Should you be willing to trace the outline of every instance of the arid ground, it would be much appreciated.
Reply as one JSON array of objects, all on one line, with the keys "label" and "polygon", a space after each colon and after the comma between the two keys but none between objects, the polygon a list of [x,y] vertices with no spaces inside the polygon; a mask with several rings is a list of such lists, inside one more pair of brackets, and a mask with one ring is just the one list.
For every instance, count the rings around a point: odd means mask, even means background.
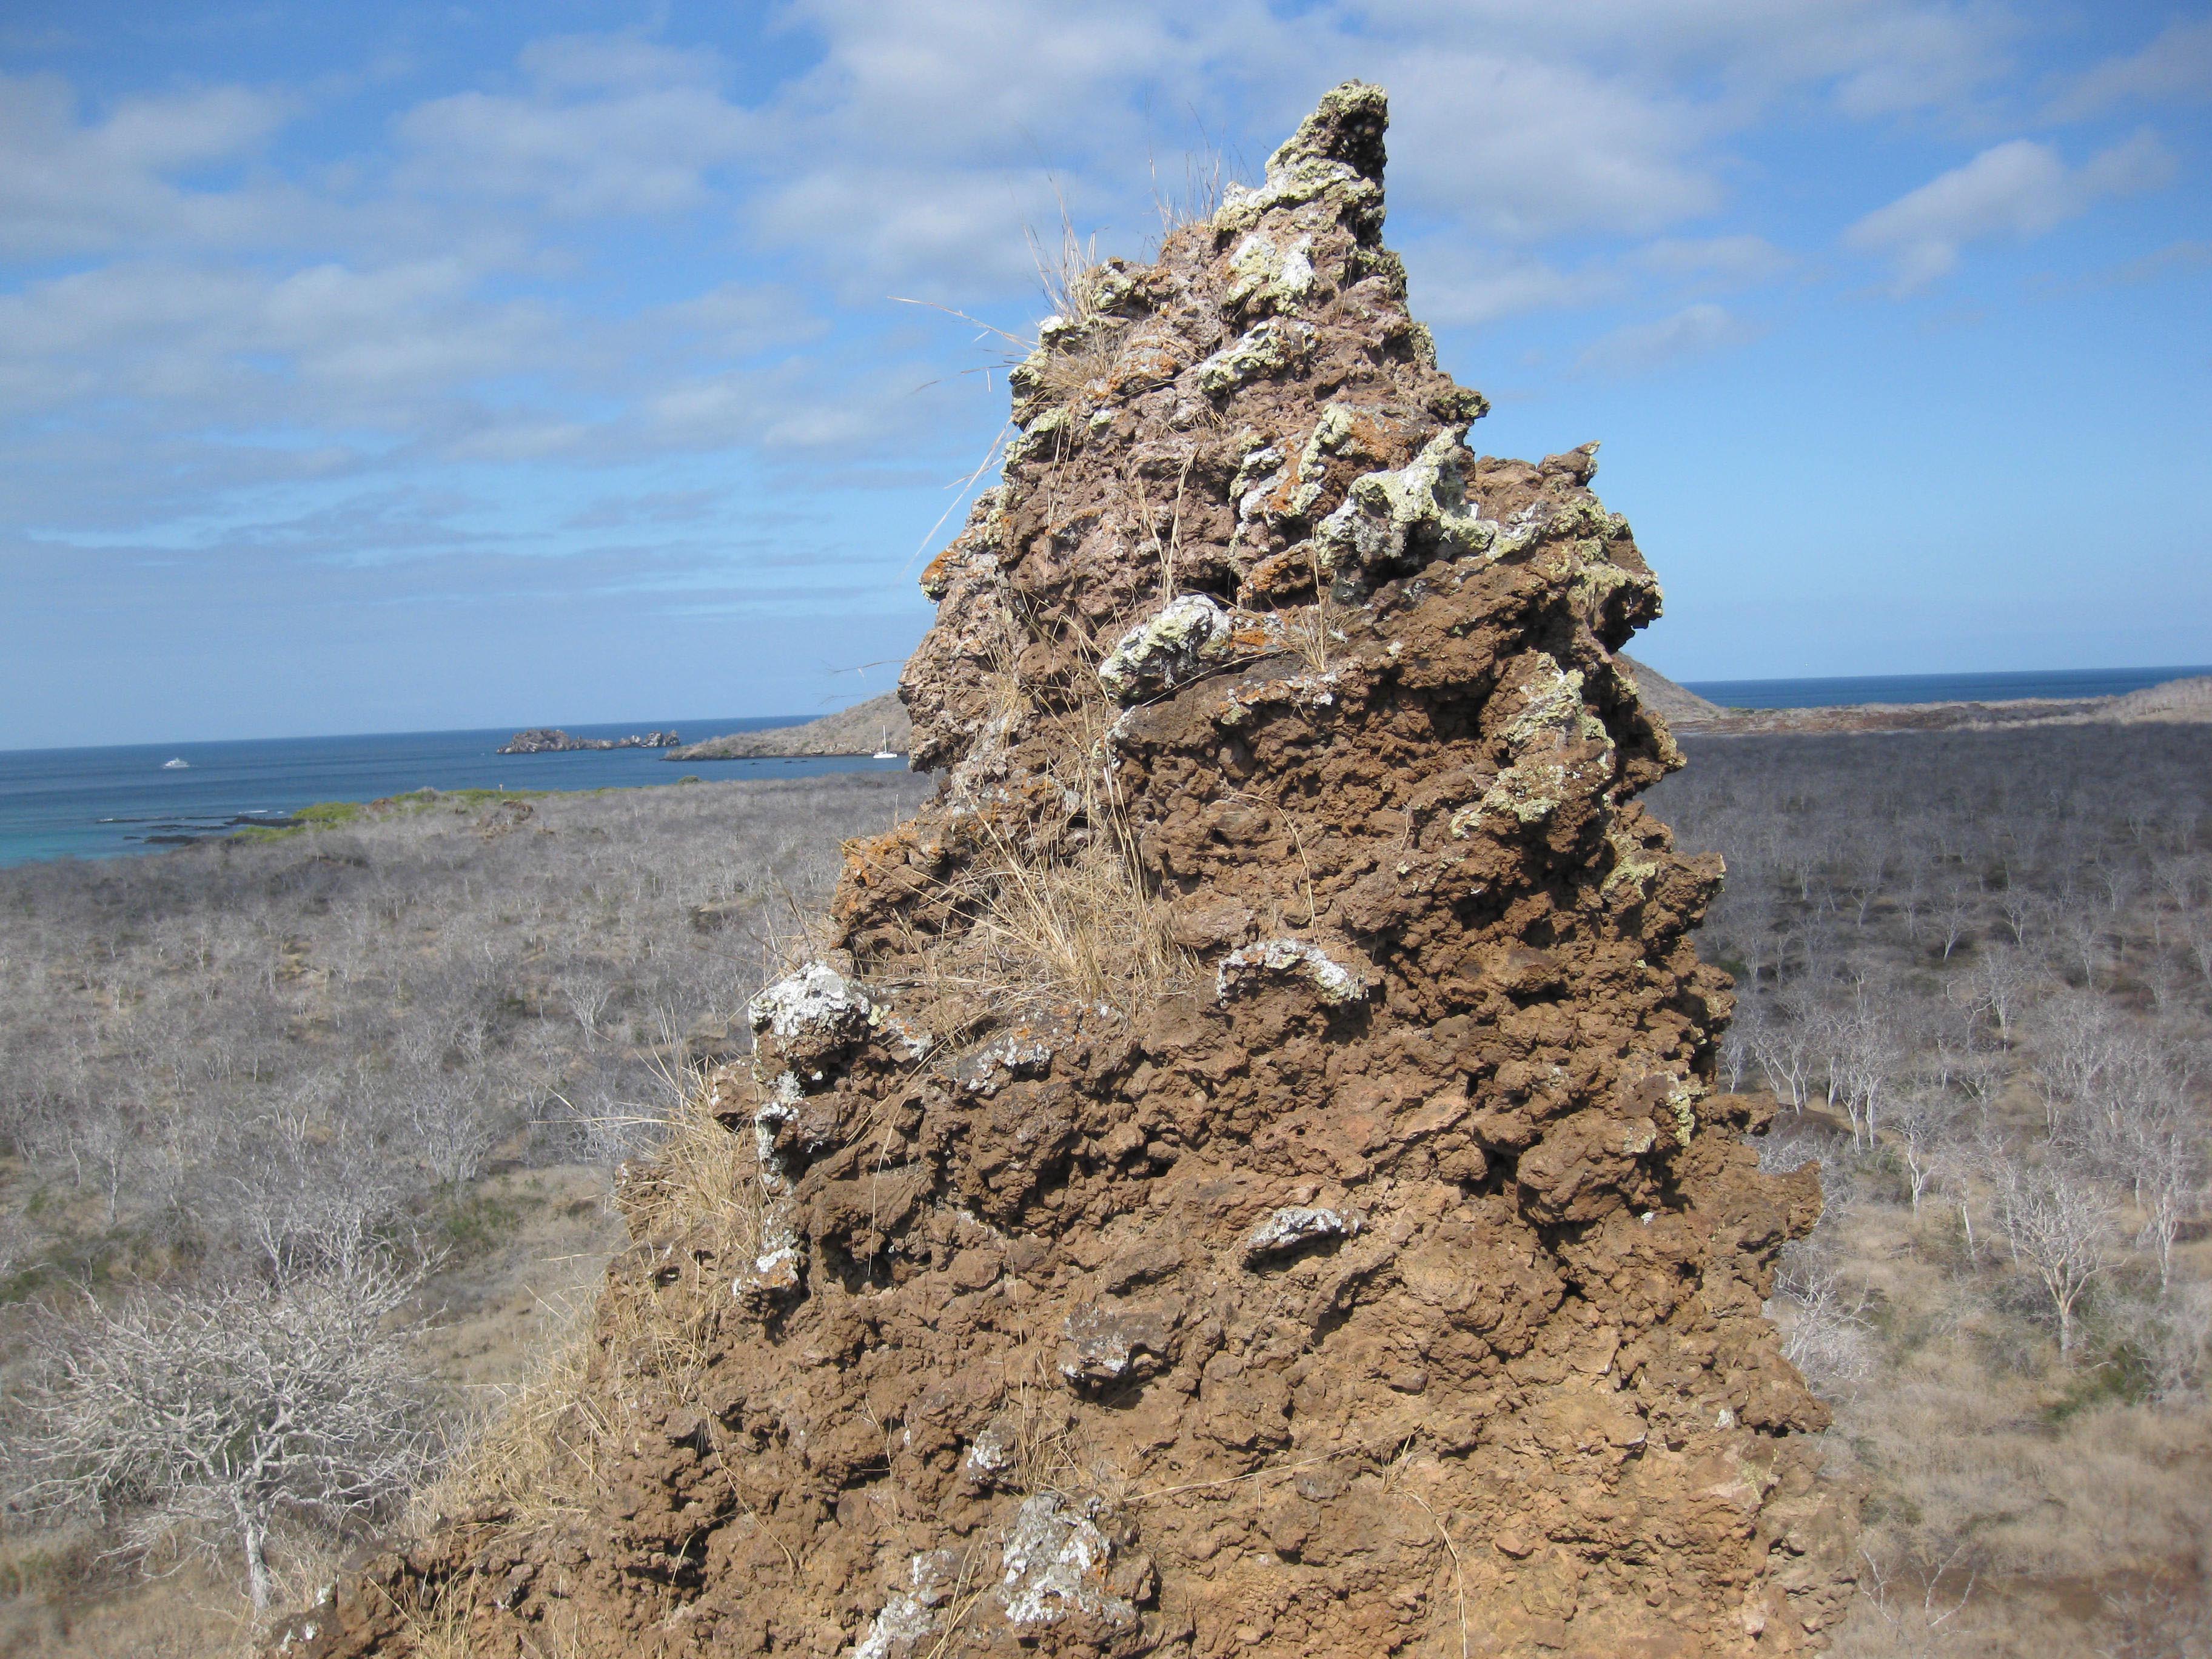
[{"label": "arid ground", "polygon": [[[1740,1004],[1722,1080],[1784,1100],[1760,1155],[1770,1169],[1820,1163],[1829,1211],[1790,1261],[1773,1306],[1796,1363],[1837,1413],[1825,1455],[1866,1492],[1860,1596],[1835,1649],[1844,1654],[2198,1654],[2210,1639],[2202,1589],[2212,1510],[2212,1252],[2203,1213],[2212,1013],[2212,729],[2180,726],[1686,739],[1690,765],[1650,797],[1687,849],[1723,853],[1729,879],[1700,949],[1738,977]],[[351,1227],[426,1265],[406,1345],[424,1422],[448,1449],[525,1389],[558,1390],[565,1333],[619,1235],[605,1203],[613,1167],[659,1133],[690,1069],[741,1047],[728,1025],[835,872],[839,842],[910,811],[927,782],[874,775],[769,785],[693,785],[514,804],[417,798],[268,842],[0,874],[0,1352],[11,1425],[45,1356],[106,1310],[311,1259]],[[181,1509],[143,1525],[155,1495],[119,1490],[70,1512],[15,1504],[0,1548],[0,1646],[28,1655],[227,1654],[251,1638],[243,1573],[220,1528]],[[358,1537],[407,1523],[405,1493],[337,1516],[295,1504],[268,1551],[284,1597],[303,1600]],[[15,1445],[10,1495],[28,1497],[33,1448]]]}]

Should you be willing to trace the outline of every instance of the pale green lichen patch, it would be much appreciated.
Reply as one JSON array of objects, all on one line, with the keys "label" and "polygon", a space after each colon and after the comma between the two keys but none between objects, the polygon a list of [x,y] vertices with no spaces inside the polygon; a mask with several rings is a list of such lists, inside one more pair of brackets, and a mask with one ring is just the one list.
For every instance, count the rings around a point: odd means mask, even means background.
[{"label": "pale green lichen patch", "polygon": [[1043,413],[1007,447],[1003,466],[1011,469],[1049,449],[1055,440],[1068,427],[1068,411],[1064,406],[1054,406]]},{"label": "pale green lichen patch", "polygon": [[1270,164],[1265,183],[1255,190],[1231,184],[1214,219],[1215,227],[1232,233],[1254,226],[1269,211],[1282,209],[1300,209],[1326,203],[1334,206],[1337,217],[1358,229],[1380,226],[1382,201],[1382,188],[1345,163],[1309,155],[1279,165],[1283,151]]},{"label": "pale green lichen patch", "polygon": [[1299,304],[1311,294],[1316,283],[1310,236],[1300,236],[1284,247],[1263,232],[1255,231],[1244,237],[1231,257],[1231,281],[1223,297],[1231,308],[1249,310],[1255,308],[1279,312]]},{"label": "pale green lichen patch", "polygon": [[1321,522],[1314,535],[1317,559],[1323,572],[1335,575],[1353,570],[1380,574],[1428,558],[1487,554],[1494,544],[1498,526],[1479,517],[1468,502],[1462,459],[1465,453],[1458,429],[1449,428],[1432,438],[1405,468],[1366,474],[1353,481],[1344,502]]},{"label": "pale green lichen patch", "polygon": [[1601,552],[1587,543],[1577,543],[1574,549],[1582,563],[1570,582],[1571,600],[1586,619],[1596,616],[1616,592],[1634,583],[1636,579],[1628,572],[1602,559]]},{"label": "pale green lichen patch", "polygon": [[1577,740],[1607,742],[1607,731],[1583,701],[1583,677],[1580,671],[1563,670],[1548,653],[1537,653],[1533,673],[1522,689],[1523,706],[1501,734],[1509,750],[1516,756],[1543,744],[1558,747]]},{"label": "pale green lichen patch", "polygon": [[1465,839],[1487,819],[1511,819],[1527,826],[1547,820],[1571,795],[1611,775],[1615,754],[1606,728],[1583,702],[1582,672],[1563,670],[1549,654],[1538,653],[1533,672],[1519,690],[1523,704],[1499,734],[1511,758],[1477,803],[1455,811],[1450,825],[1454,836]]},{"label": "pale green lichen patch", "polygon": [[1632,890],[1638,902],[1649,897],[1652,882],[1661,870],[1656,858],[1637,842],[1621,835],[1617,829],[1607,829],[1606,841],[1613,855],[1613,864],[1601,886],[1601,896],[1612,901],[1620,890]]},{"label": "pale green lichen patch", "polygon": [[1127,702],[1174,684],[1197,671],[1204,650],[1232,626],[1227,612],[1218,602],[1203,594],[1189,594],[1174,600],[1157,615],[1127,631],[1097,671],[1102,686],[1120,701]]},{"label": "pale green lichen patch", "polygon": [[1380,183],[1330,150],[1335,136],[1358,126],[1364,104],[1380,107],[1380,88],[1348,82],[1331,91],[1291,138],[1269,156],[1265,183],[1256,189],[1231,185],[1212,221],[1218,230],[1231,234],[1248,229],[1271,210],[1328,204],[1340,220],[1364,237],[1379,233],[1383,219],[1383,192]]},{"label": "pale green lichen patch", "polygon": [[1531,760],[1507,768],[1474,806],[1473,817],[1463,829],[1461,824],[1467,810],[1454,817],[1454,833],[1463,836],[1484,818],[1510,817],[1523,824],[1534,824],[1550,817],[1565,801],[1577,777],[1577,771],[1555,760]]},{"label": "pale green lichen patch", "polygon": [[1311,325],[1294,319],[1271,317],[1255,325],[1237,341],[1200,362],[1192,372],[1196,384],[1209,397],[1222,397],[1248,381],[1282,373],[1303,364],[1310,349],[1316,335]]},{"label": "pale green lichen patch", "polygon": [[1279,619],[1229,610],[1206,594],[1186,594],[1173,600],[1152,618],[1127,630],[1100,665],[1097,673],[1103,688],[1125,704],[1176,686],[1236,661],[1268,655],[1284,649],[1286,641]]},{"label": "pale green lichen patch", "polygon": [[1291,493],[1286,506],[1289,516],[1304,519],[1310,514],[1328,484],[1328,459],[1339,453],[1358,429],[1356,411],[1346,405],[1332,402],[1325,405],[1298,458],[1292,477]]}]

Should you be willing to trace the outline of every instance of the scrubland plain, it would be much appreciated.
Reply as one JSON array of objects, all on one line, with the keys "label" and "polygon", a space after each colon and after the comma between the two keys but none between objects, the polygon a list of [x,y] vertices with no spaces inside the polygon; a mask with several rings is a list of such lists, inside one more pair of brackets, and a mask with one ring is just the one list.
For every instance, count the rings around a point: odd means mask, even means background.
[{"label": "scrubland plain", "polygon": [[2203,1221],[2212,1043],[2212,727],[2178,726],[1691,741],[1689,765],[1649,798],[1688,848],[1723,852],[1729,876],[1700,948],[1737,975],[1739,1007],[1723,1053],[1723,1081],[1771,1088],[1784,1104],[1761,1150],[1768,1169],[1820,1162],[1828,1209],[1814,1236],[1790,1248],[1774,1304],[1793,1358],[1835,1409],[1829,1463],[1863,1484],[1867,1522],[1858,1601],[1837,1650],[1860,1656],[2195,1656],[2212,1651],[2204,1591],[2212,1520],[2212,1415],[2205,1396],[2212,1326],[2212,1254]]},{"label": "scrubland plain", "polygon": [[[534,799],[415,795],[264,841],[219,843],[149,858],[0,871],[0,1420],[9,1507],[0,1547],[0,1651],[54,1654],[223,1653],[247,1642],[254,1607],[304,1601],[351,1540],[397,1520],[415,1483],[532,1367],[591,1288],[619,1230],[605,1201],[612,1168],[649,1143],[699,1066],[732,1051],[727,1029],[787,936],[828,896],[843,836],[879,830],[911,810],[928,783],[904,774],[843,774],[788,782],[712,783]],[[289,1389],[318,1404],[276,1425],[267,1403]],[[333,1349],[308,1337],[350,1327],[359,1339]],[[228,1374],[261,1379],[229,1395],[206,1382]]]},{"label": "scrubland plain", "polygon": [[[254,1602],[305,1599],[351,1540],[396,1524],[459,1445],[467,1479],[549,1480],[529,1425],[558,1405],[574,1352],[564,1334],[619,1231],[604,1200],[622,1158],[706,1121],[678,1106],[697,1069],[742,1048],[728,1023],[827,893],[842,836],[883,827],[928,787],[917,779],[851,775],[781,784],[709,785],[498,803],[413,797],[328,830],[127,862],[0,873],[0,1411],[10,1430],[0,1646],[37,1655],[228,1653],[249,1640]],[[2203,1218],[2212,1036],[2212,727],[1689,739],[1690,766],[1650,797],[1687,848],[1723,852],[1730,874],[1702,948],[1738,976],[1738,1015],[1720,1057],[1723,1085],[1773,1089],[1784,1105],[1760,1151],[1770,1169],[1821,1164],[1828,1212],[1790,1255],[1773,1306],[1793,1358],[1837,1412],[1827,1459],[1863,1490],[1868,1525],[1858,1602],[1835,1646],[1850,1656],[2212,1653],[2203,1586],[2212,1518],[2212,1251]],[[102,1399],[135,1424],[174,1398],[149,1377],[210,1328],[270,1330],[254,1353],[349,1408],[274,1449],[276,1472],[194,1466],[186,1442],[214,1421],[242,1444],[252,1412],[198,1399],[177,1434],[122,1459],[87,1455]],[[361,1314],[362,1338],[336,1360],[295,1340],[299,1310]]]}]

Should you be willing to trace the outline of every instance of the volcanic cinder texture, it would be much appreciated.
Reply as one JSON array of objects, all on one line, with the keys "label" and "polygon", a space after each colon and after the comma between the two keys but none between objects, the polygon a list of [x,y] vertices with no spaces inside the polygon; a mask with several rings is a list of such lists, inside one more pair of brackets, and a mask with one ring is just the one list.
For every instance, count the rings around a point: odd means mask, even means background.
[{"label": "volcanic cinder texture", "polygon": [[459,1607],[478,1653],[1273,1655],[1766,1655],[1818,1648],[1848,1595],[1851,1516],[1802,1435],[1826,1424],[1760,1311],[1777,1249],[1818,1215],[1815,1176],[1762,1177],[1744,1134],[1771,1105],[1712,1091],[1713,1047],[1730,994],[1690,940],[1721,869],[1680,856],[1632,799],[1680,761],[1613,655],[1660,604],[1627,526],[1592,496],[1589,448],[1531,464],[1475,457],[1463,439],[1485,403],[1441,372],[1382,234],[1384,94],[1353,83],[1332,92],[1249,189],[1167,236],[1158,264],[1089,270],[1012,379],[1020,434],[964,531],[924,577],[940,613],[905,673],[917,764],[945,771],[944,789],[913,823],[850,848],[829,938],[752,1007],[758,1054],[710,1084],[744,1180],[713,1212],[672,1212],[669,1164],[630,1181],[639,1243],[613,1269],[585,1391],[598,1459],[586,1498],[532,1520],[484,1504],[348,1590],[308,1647],[325,1655],[402,1647],[380,1595]]}]

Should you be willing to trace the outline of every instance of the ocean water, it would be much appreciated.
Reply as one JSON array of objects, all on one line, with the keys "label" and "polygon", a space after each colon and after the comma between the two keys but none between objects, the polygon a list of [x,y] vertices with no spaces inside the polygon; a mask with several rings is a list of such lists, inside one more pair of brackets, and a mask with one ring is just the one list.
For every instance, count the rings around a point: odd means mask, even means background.
[{"label": "ocean water", "polygon": [[1684,687],[1723,707],[1753,708],[1840,707],[1869,703],[1909,703],[1961,701],[1987,702],[2029,698],[2080,698],[2120,695],[2179,678],[2212,675],[2212,666],[2177,666],[2157,668],[2021,672],[2018,672],[1719,681],[1682,681]]},{"label": "ocean water", "polygon": [[[800,775],[848,769],[902,769],[905,761],[844,757],[669,763],[656,750],[628,750],[507,757],[494,752],[514,734],[511,727],[471,731],[0,752],[0,866],[59,857],[100,858],[153,851],[233,832],[246,823],[277,819],[317,801],[364,801],[422,788],[590,789],[671,784],[687,772],[714,779]],[[2002,673],[1686,682],[1686,688],[1725,707],[1770,708],[2119,695],[2174,678],[2212,673],[2212,666]],[[574,736],[617,738],[655,726],[675,728],[694,741],[720,732],[798,724],[803,717],[637,722],[568,727]]]},{"label": "ocean water", "polygon": [[[233,832],[240,825],[276,819],[319,801],[365,801],[422,788],[588,789],[672,784],[687,773],[716,780],[752,776],[791,777],[835,770],[904,769],[905,761],[848,757],[669,762],[657,750],[623,750],[508,757],[494,752],[514,735],[513,727],[486,730],[0,752],[0,866],[58,857],[100,858],[148,852]],[[715,734],[800,723],[803,717],[669,720],[567,727],[574,737],[617,738],[655,726],[675,729],[694,742]]]}]

